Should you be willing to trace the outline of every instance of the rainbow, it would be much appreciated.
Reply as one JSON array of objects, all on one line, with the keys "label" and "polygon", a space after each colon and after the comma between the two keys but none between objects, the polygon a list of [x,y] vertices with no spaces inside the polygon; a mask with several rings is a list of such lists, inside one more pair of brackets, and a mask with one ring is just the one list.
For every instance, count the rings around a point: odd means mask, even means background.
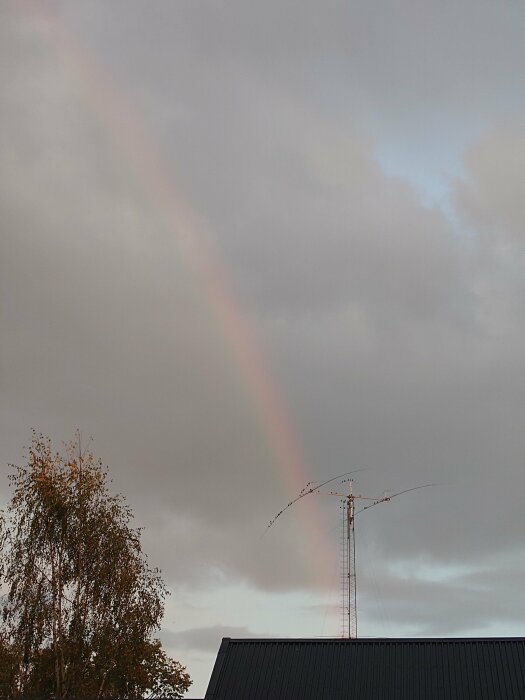
[{"label": "rainbow", "polygon": [[[200,221],[160,155],[151,137],[134,109],[97,65],[94,59],[56,16],[42,4],[29,0],[24,0],[25,10],[44,21],[56,49],[81,83],[91,110],[111,136],[121,155],[128,163],[149,198],[159,209],[170,229],[177,238],[185,263],[193,273],[203,291],[214,317],[226,340],[263,428],[288,496],[295,496],[311,477],[312,472],[308,466],[285,410],[277,388],[268,371],[252,330],[239,301],[232,293],[225,267],[211,246]],[[304,507],[299,510],[308,544],[309,559],[315,585],[326,589],[334,586],[335,558],[333,545],[323,532],[319,508],[313,499],[306,499]]]}]

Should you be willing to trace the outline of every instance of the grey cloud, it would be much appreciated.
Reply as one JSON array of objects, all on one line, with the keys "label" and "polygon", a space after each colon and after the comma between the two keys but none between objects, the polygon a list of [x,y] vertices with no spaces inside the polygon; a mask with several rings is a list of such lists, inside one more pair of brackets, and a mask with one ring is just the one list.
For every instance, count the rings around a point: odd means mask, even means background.
[{"label": "grey cloud", "polygon": [[[154,61],[166,61],[168,45],[174,51],[193,49],[199,61],[209,68],[225,63],[237,64],[242,56],[247,71],[265,67],[275,80],[291,77],[284,69],[288,59],[300,75],[313,66],[318,70],[311,78],[328,81],[341,89],[360,88],[397,103],[431,99],[433,89],[435,102],[454,97],[463,101],[500,92],[507,98],[512,88],[519,86],[519,77],[513,69],[523,55],[522,36],[524,19],[521,7],[513,2],[500,9],[488,0],[463,2],[460,6],[450,2],[416,6],[409,0],[403,0],[394,7],[384,0],[376,0],[366,4],[331,0],[320,6],[314,2],[270,2],[254,7],[241,2],[203,3],[182,2],[175,6],[168,1],[158,2],[154,11],[137,0],[130,2],[93,2],[73,10],[63,3],[63,12],[79,25],[83,24],[102,40],[119,32],[125,39],[144,37],[134,55],[140,55],[139,69],[149,68]],[[336,56],[339,64],[326,66],[333,70],[344,68],[348,84],[340,73],[321,72],[322,58]],[[463,93],[467,82],[471,90],[469,96]],[[145,46],[156,46],[156,52],[146,51]]]},{"label": "grey cloud", "polygon": [[523,170],[525,163],[525,121],[523,114],[509,122],[500,122],[496,124],[470,147],[465,157],[467,180],[457,183],[455,194],[455,201],[458,210],[474,230],[493,239],[493,245],[515,243],[523,244],[525,225],[524,185]]},{"label": "grey cloud", "polygon": [[[525,623],[525,608],[521,603],[523,568],[507,561],[504,571],[497,572],[485,562],[474,573],[452,576],[444,581],[431,581],[410,577],[397,576],[378,566],[372,579],[365,575],[363,579],[364,594],[360,600],[364,614],[372,620],[386,622],[404,628],[410,636],[447,636],[486,634],[494,623],[506,623],[514,628]],[[380,580],[380,591],[383,597],[379,606],[376,593],[372,596],[371,581]],[[516,552],[517,560],[521,559],[522,553]]]},{"label": "grey cloud", "polygon": [[182,630],[179,632],[172,632],[168,630],[163,630],[161,637],[162,642],[167,646],[178,650],[187,649],[206,652],[217,652],[223,637],[240,638],[247,638],[255,636],[247,627],[214,625],[216,626],[204,627]]},{"label": "grey cloud", "polygon": [[[233,289],[253,313],[261,341],[316,478],[353,467],[370,466],[358,479],[359,490],[373,494],[433,480],[447,485],[374,510],[358,522],[358,556],[391,561],[432,552],[438,562],[478,561],[485,551],[519,551],[523,535],[523,325],[521,257],[522,128],[514,123],[483,133],[467,154],[464,183],[452,182],[456,226],[440,211],[422,206],[415,191],[399,179],[385,177],[374,158],[375,138],[402,121],[401,141],[417,121],[428,142],[434,125],[425,116],[431,108],[455,126],[484,106],[483,120],[497,120],[488,105],[514,93],[523,45],[515,6],[496,10],[494,3],[440,3],[427,12],[408,3],[350,6],[352,40],[345,42],[342,5],[257,5],[189,3],[124,4],[92,3],[59,4],[57,11],[84,40],[122,91],[141,112],[168,165],[179,177],[231,271]],[[95,437],[95,450],[114,470],[115,486],[127,494],[145,531],[146,547],[172,584],[211,585],[219,579],[240,579],[279,592],[311,585],[298,512],[288,514],[275,537],[258,542],[268,520],[286,502],[274,458],[230,350],[214,322],[202,285],[183,261],[174,233],[86,96],[86,87],[38,22],[3,7],[1,65],[2,347],[2,462],[17,461],[31,424],[66,439],[77,425]],[[471,627],[492,595],[456,581],[447,586],[391,579],[384,573],[396,621],[411,620],[419,630]],[[507,585],[487,572],[483,574],[492,591]],[[508,606],[498,605],[493,614],[504,623],[509,619]],[[328,532],[335,516],[328,505],[322,516]],[[516,587],[508,585],[509,606],[520,597]],[[435,618],[424,608],[436,594]]]},{"label": "grey cloud", "polygon": [[[174,507],[160,511],[156,489],[152,489],[151,498],[157,501],[146,510],[141,509],[146,527],[143,537],[144,547],[154,561],[159,563],[168,582],[174,586],[181,584],[193,590],[200,590],[232,580],[275,592],[309,589],[311,582],[311,569],[298,548],[298,534],[293,520],[285,522],[278,532],[272,531],[266,534],[266,522],[261,522],[260,515],[261,509],[256,509],[254,496],[238,494],[239,498],[246,498],[257,515],[243,517],[237,509],[228,523],[228,517],[217,516],[214,522],[206,521],[199,513],[198,508],[194,506],[195,512],[182,517],[182,508]],[[232,499],[228,507],[235,507],[236,500]]]},{"label": "grey cloud", "polygon": [[[39,23],[28,24],[29,29],[15,52],[16,22],[2,24],[6,40],[1,43],[7,63],[13,63],[14,82],[3,85],[1,110],[4,117],[1,182],[3,229],[1,275],[3,305],[2,316],[3,411],[5,429],[13,441],[4,443],[2,463],[18,462],[31,424],[50,433],[57,441],[68,437],[76,425],[95,438],[94,449],[112,467],[116,487],[128,494],[140,517],[161,503],[186,513],[201,534],[221,521],[250,518],[257,537],[283,496],[275,478],[275,464],[238,371],[232,363],[228,342],[216,328],[200,284],[181,259],[173,231],[167,228],[94,114],[84,110],[83,85],[76,86],[62,66]],[[33,82],[39,86],[34,104],[31,100]],[[192,541],[192,552],[199,551],[198,542]],[[222,539],[220,547],[228,548],[228,538]]]},{"label": "grey cloud", "polygon": [[[86,3],[73,9],[65,2],[62,11],[72,26],[106,57],[113,73],[132,90],[176,157],[180,157],[181,145],[174,133],[179,129],[203,127],[208,166],[221,174],[229,161],[213,161],[214,129],[219,133],[231,123],[241,136],[245,126],[232,105],[250,104],[267,85],[332,115],[344,126],[356,119],[379,139],[395,140],[400,151],[427,151],[430,155],[470,140],[473,124],[478,130],[490,122],[491,115],[507,113],[509,105],[523,104],[519,67],[524,61],[523,39],[524,19],[520,3],[506,3],[503,8],[489,0],[481,2],[434,2],[421,7],[408,0],[392,4],[383,0],[366,3],[333,1],[322,3],[271,2],[255,7],[241,2],[225,3],[157,2],[154,10],[140,2]],[[183,164],[188,178],[194,169],[190,159]],[[127,37],[124,42],[112,37]]]}]

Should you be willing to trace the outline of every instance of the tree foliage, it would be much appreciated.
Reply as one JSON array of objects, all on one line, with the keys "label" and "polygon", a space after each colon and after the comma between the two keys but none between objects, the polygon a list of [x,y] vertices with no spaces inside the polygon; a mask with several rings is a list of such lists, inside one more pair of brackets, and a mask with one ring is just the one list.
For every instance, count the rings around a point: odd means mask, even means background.
[{"label": "tree foliage", "polygon": [[150,569],[141,548],[140,531],[131,526],[132,514],[123,497],[109,493],[107,472],[90,451],[81,449],[80,435],[65,447],[64,453],[53,452],[50,439],[34,432],[26,465],[15,467],[10,477],[12,494],[0,535],[0,569],[5,589],[0,636],[0,697],[153,697],[180,698],[192,683],[184,667],[166,656],[154,634],[160,627],[167,590],[157,569]]}]

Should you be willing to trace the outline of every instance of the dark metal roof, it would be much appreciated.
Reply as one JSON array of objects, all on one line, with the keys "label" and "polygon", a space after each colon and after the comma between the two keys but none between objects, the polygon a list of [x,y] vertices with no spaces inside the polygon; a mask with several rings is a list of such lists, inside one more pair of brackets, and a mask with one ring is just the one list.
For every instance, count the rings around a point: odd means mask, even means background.
[{"label": "dark metal roof", "polygon": [[310,699],[409,700],[467,699],[478,700],[523,700],[525,696],[525,638],[378,639],[223,639],[206,693],[205,700],[267,700]]}]

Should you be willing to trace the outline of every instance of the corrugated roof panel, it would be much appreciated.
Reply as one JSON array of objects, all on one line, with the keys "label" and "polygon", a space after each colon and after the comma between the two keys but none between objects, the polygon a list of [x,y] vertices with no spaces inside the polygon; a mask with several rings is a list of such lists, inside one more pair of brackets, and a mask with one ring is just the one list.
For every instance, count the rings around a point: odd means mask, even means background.
[{"label": "corrugated roof panel", "polygon": [[246,640],[224,639],[217,658],[206,696],[206,700],[289,700],[297,697],[303,700],[326,698],[332,700],[355,698],[362,700],[458,699],[489,700],[500,698],[507,700],[522,700],[525,696],[525,638],[486,638],[482,639],[301,639]]}]

